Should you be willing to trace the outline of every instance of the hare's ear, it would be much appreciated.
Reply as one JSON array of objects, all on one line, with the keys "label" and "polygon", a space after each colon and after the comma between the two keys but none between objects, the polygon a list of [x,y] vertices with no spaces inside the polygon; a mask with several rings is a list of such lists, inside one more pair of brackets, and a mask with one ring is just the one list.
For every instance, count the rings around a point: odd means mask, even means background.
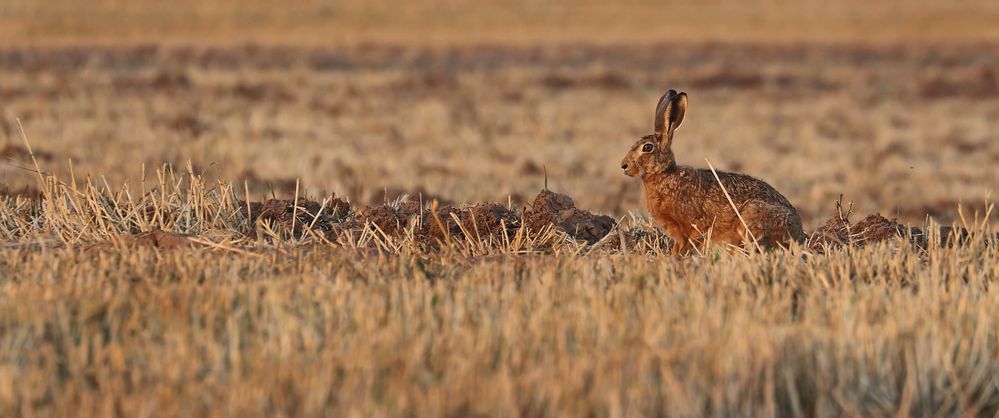
[{"label": "hare's ear", "polygon": [[657,106],[654,129],[656,136],[660,138],[664,137],[671,139],[673,132],[682,122],[685,112],[687,104],[687,98],[686,93],[679,93],[671,89],[662,96]]}]

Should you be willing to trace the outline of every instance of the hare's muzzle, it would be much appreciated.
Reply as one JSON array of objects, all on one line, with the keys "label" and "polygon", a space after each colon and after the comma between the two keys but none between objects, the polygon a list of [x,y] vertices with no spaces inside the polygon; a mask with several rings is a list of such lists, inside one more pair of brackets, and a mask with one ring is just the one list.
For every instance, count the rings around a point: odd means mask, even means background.
[{"label": "hare's muzzle", "polygon": [[633,163],[626,162],[622,162],[621,167],[623,171],[623,172],[626,176],[633,177],[637,174],[637,172],[636,168]]}]

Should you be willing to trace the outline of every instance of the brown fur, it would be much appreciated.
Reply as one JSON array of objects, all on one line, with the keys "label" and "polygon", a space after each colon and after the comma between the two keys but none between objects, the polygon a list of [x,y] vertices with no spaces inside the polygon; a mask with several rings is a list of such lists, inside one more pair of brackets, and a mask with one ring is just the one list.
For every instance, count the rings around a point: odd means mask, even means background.
[{"label": "brown fur", "polygon": [[759,245],[769,248],[788,245],[791,241],[802,242],[806,239],[798,212],[785,197],[767,183],[747,175],[718,171],[718,176],[752,234],[747,237],[746,230],[711,171],[677,165],[671,148],[674,131],[681,124],[686,108],[686,94],[670,90],[660,100],[656,112],[654,134],[639,138],[622,161],[622,168],[629,177],[641,176],[648,211],[674,241],[673,254],[683,254],[690,250],[691,244],[700,241],[710,230],[710,241],[737,245],[745,244],[755,237]]}]

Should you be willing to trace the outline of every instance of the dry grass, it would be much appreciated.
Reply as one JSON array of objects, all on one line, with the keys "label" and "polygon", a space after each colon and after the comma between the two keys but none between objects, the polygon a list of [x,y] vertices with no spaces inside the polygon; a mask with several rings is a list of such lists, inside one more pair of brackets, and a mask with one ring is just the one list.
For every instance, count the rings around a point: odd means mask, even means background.
[{"label": "dry grass", "polygon": [[[560,1],[360,1],[11,1],[0,2],[0,416],[734,416],[996,416],[999,411],[999,251],[991,203],[999,173],[999,62],[996,2],[800,2],[775,4]],[[642,215],[639,185],[621,174],[617,163],[633,140],[650,129],[654,101],[668,86],[689,92],[691,106],[675,144],[679,162],[750,173],[770,182],[801,210],[811,242],[771,254],[701,246],[691,258],[668,257],[669,241]],[[882,213],[855,221],[833,206],[842,193],[858,215]],[[27,149],[14,117],[22,120],[33,152]],[[537,191],[547,186],[568,197]]]},{"label": "dry grass", "polygon": [[853,416],[991,416],[999,409],[997,340],[996,249],[977,247],[933,251],[925,257],[887,245],[804,260],[789,254],[685,260],[639,256],[512,256],[490,259],[425,258],[411,255],[363,257],[345,250],[299,248],[258,258],[201,250],[85,254],[75,250],[4,250],[0,254],[3,276],[0,324],[3,358],[0,376],[0,406],[4,415],[317,416],[482,415]]},{"label": "dry grass", "polygon": [[316,416],[481,415],[860,416],[991,416],[999,411],[999,361],[996,284],[999,275],[999,247],[981,216],[968,225],[971,236],[963,246],[939,246],[935,235],[924,249],[900,239],[854,247],[825,247],[822,255],[801,247],[763,255],[708,249],[703,257],[668,258],[661,235],[639,221],[625,232],[639,239],[595,249],[555,229],[528,231],[524,225],[502,240],[467,231],[425,247],[417,238],[415,226],[389,235],[371,223],[352,223],[355,212],[328,218],[295,205],[291,215],[335,220],[349,228],[300,229],[280,216],[257,216],[240,201],[237,187],[163,169],[141,190],[71,183],[46,175],[40,198],[0,197],[0,293],[0,413],[4,415]]}]

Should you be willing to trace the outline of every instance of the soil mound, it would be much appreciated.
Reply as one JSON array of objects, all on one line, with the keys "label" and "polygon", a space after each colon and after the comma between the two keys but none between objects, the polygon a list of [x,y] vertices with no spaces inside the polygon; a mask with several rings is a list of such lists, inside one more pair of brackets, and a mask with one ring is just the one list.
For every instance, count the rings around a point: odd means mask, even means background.
[{"label": "soil mound", "polygon": [[876,213],[866,217],[852,226],[851,228],[853,235],[854,243],[861,245],[894,239],[907,237],[912,232],[918,232],[912,236],[922,237],[922,233],[917,229],[910,231],[910,228],[897,222],[897,219],[888,219]]},{"label": "soil mound", "polygon": [[851,224],[849,218],[852,213],[852,207],[844,212],[841,202],[836,203],[836,213],[812,233],[808,240],[808,247],[814,251],[821,252],[826,246],[833,247],[853,246],[860,247],[874,243],[897,239],[907,239],[913,244],[921,248],[925,248],[927,243],[926,236],[921,229],[900,224],[896,219],[888,219],[877,213],[868,216],[858,222]]},{"label": "soil mound", "polygon": [[460,208],[448,205],[441,206],[433,210],[413,201],[367,207],[361,210],[358,218],[359,224],[370,223],[375,225],[387,235],[396,235],[415,224],[417,237],[431,242],[454,238],[495,239],[514,235],[522,223],[534,232],[553,226],[576,239],[592,244],[604,237],[613,229],[615,222],[613,218],[603,215],[596,215],[576,207],[572,199],[565,195],[544,190],[534,200],[531,206],[525,209],[523,217],[503,205],[494,203],[482,203]]},{"label": "soil mound", "polygon": [[362,209],[358,217],[358,224],[373,224],[388,236],[396,236],[411,227],[415,227],[414,234],[422,243],[431,245],[451,239],[462,239],[469,238],[481,240],[497,239],[515,234],[520,225],[520,219],[515,212],[502,205],[494,203],[482,203],[462,208],[446,205],[435,208],[422,206],[416,201],[405,201],[397,204],[372,206]]},{"label": "soil mound", "polygon": [[427,225],[426,234],[430,237],[437,239],[444,239],[445,235],[453,237],[463,237],[482,240],[491,239],[499,239],[505,236],[509,237],[515,234],[520,225],[520,219],[517,213],[500,204],[494,203],[481,203],[472,206],[459,209],[447,207],[438,210],[437,214],[441,224]]},{"label": "soil mound", "polygon": [[524,223],[531,231],[538,231],[549,225],[553,225],[578,240],[583,240],[590,244],[595,243],[608,234],[613,228],[616,220],[606,215],[596,215],[577,208],[573,200],[567,195],[552,192],[544,189],[534,200],[531,207],[524,212]]},{"label": "soil mound", "polygon": [[[310,228],[321,232],[328,233],[336,228],[347,219],[351,211],[351,204],[336,197],[332,197],[325,207],[321,203],[300,197],[297,201],[273,199],[262,202],[249,202],[249,219],[251,224],[255,225],[259,221],[269,222],[286,231],[291,231],[295,237],[300,237]],[[245,202],[239,206],[241,213],[247,213]],[[256,237],[257,233],[255,227],[250,233],[250,237]]]},{"label": "soil mound", "polygon": [[411,220],[422,211],[418,202],[410,201],[405,201],[397,204],[389,204],[365,207],[360,212],[358,216],[358,223],[362,225],[370,223],[375,226],[387,235],[394,236],[398,234],[409,227]]}]

